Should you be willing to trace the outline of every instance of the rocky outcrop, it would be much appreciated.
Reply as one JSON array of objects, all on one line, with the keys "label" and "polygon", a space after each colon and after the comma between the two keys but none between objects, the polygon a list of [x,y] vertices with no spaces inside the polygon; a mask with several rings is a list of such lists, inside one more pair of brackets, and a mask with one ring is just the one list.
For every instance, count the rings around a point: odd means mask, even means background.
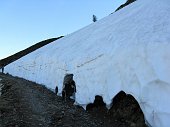
[{"label": "rocky outcrop", "polygon": [[115,10],[115,12],[119,10],[132,3],[136,1],[137,0],[127,0],[127,2],[123,4]]}]

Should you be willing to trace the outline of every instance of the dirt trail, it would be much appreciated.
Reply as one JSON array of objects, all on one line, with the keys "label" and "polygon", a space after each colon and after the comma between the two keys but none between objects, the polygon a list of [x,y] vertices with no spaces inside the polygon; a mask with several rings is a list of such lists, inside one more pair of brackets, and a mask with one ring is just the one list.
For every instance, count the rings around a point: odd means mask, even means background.
[{"label": "dirt trail", "polygon": [[63,101],[62,98],[46,88],[46,87],[20,78],[14,77],[7,75],[0,74],[1,83],[3,84],[2,93],[0,97],[0,127],[129,127],[134,127],[138,125],[132,124],[125,124],[125,122],[119,121],[116,119],[110,118],[104,110],[96,109],[90,112],[85,111],[82,107],[73,105],[73,101],[71,100]]},{"label": "dirt trail", "polygon": [[43,86],[42,85],[38,85],[32,82],[27,81],[23,79],[13,77],[4,75],[0,75],[1,81],[4,86],[3,88],[2,95],[0,99],[0,109],[1,113],[0,118],[1,118],[0,122],[0,126],[3,127],[46,127],[50,126],[69,127],[91,127],[100,126],[99,121],[95,119],[82,108],[78,106],[74,106],[72,101],[70,100],[66,102],[63,101],[61,97],[57,96],[52,92]]}]

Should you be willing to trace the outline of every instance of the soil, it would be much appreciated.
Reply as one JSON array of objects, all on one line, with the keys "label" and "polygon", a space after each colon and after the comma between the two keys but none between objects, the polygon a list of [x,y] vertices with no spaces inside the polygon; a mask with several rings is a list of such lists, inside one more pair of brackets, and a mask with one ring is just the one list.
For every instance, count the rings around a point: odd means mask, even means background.
[{"label": "soil", "polygon": [[[0,80],[1,78],[0,84],[3,84],[2,93],[0,97],[0,127],[146,127],[144,121],[143,114],[140,109],[136,109],[137,105],[135,104],[126,97],[122,99],[118,97],[121,101],[115,102],[115,100],[113,101],[114,103],[111,109],[107,111],[106,107],[98,106],[93,108],[88,111],[84,110],[82,107],[74,105],[74,101],[70,99],[66,100],[66,101],[61,98],[63,97],[58,96],[53,92],[42,85],[37,84],[17,77],[13,77],[9,75],[0,74]],[[132,103],[132,106],[129,105]]]}]

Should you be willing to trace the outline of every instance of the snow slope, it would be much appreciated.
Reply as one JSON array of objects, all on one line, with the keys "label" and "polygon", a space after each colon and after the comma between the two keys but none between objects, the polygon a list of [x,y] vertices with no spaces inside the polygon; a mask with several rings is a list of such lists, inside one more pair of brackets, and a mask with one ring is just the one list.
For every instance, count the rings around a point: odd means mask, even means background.
[{"label": "snow slope", "polygon": [[170,124],[169,117],[170,119],[170,77],[170,9],[170,0],[139,0],[109,16],[67,36],[48,45],[32,53],[9,65],[5,69],[5,71],[13,75],[21,77],[40,83],[44,84],[48,87],[54,89],[56,85],[59,87],[59,92],[61,92],[63,80],[66,73],[73,73],[75,82],[77,86],[76,101],[80,105],[84,106],[94,100],[95,95],[101,95],[106,103],[109,105],[112,99],[118,92],[122,90],[129,94],[131,94],[135,97],[144,113],[146,121],[152,126],[157,127],[168,127]]}]

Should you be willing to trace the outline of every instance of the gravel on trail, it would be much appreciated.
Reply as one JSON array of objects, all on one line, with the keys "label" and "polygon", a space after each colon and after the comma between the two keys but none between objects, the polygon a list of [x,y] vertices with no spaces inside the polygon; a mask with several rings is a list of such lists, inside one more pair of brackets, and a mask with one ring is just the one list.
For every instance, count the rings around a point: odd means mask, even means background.
[{"label": "gravel on trail", "polygon": [[[0,73],[0,83],[2,87],[0,98],[0,127],[139,127],[145,127],[144,120],[140,120],[140,124],[132,122],[127,122],[127,120],[118,119],[117,120],[115,114],[113,118],[111,114],[110,116],[107,109],[107,111],[103,109],[97,108],[93,110],[89,111],[85,111],[82,107],[74,105],[74,101],[70,99],[71,100],[63,101],[62,97],[58,96],[53,92],[45,87],[44,85],[40,85],[30,81],[24,79],[3,74]],[[111,113],[116,113],[115,108]]]}]

